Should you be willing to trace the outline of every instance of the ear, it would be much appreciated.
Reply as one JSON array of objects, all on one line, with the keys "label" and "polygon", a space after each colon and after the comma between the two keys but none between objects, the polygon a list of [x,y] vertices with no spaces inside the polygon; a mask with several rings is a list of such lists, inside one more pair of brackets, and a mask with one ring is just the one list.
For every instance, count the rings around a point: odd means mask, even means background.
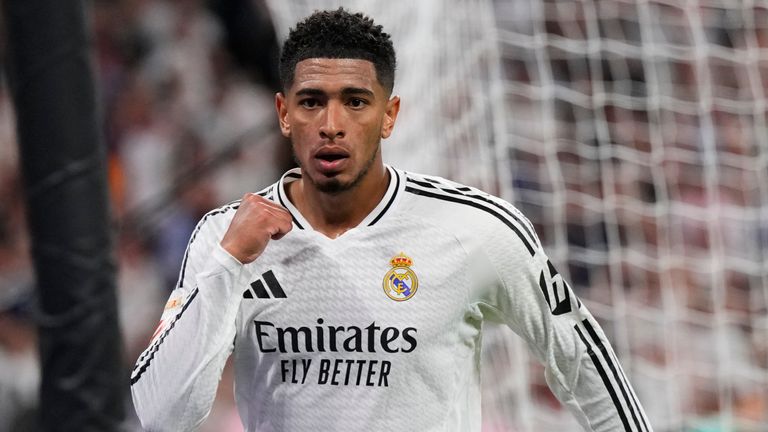
[{"label": "ear", "polygon": [[387,104],[381,131],[381,138],[385,139],[389,137],[393,130],[395,123],[400,107],[400,100],[399,96],[393,96],[387,103]]},{"label": "ear", "polygon": [[275,106],[277,113],[280,127],[282,135],[289,138],[291,134],[290,125],[287,119],[288,110],[287,105],[287,101],[285,95],[281,92],[275,93]]}]

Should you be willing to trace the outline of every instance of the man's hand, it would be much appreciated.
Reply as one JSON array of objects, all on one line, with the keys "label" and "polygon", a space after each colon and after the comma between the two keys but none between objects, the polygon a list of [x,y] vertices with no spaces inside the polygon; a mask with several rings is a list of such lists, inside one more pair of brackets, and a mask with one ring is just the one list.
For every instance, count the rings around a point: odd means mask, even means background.
[{"label": "man's hand", "polygon": [[280,239],[292,229],[292,218],[287,209],[273,202],[255,194],[249,193],[243,196],[240,206],[236,212],[221,242],[221,246],[231,255],[242,263],[247,264],[252,262],[258,258],[264,250],[271,239]]}]

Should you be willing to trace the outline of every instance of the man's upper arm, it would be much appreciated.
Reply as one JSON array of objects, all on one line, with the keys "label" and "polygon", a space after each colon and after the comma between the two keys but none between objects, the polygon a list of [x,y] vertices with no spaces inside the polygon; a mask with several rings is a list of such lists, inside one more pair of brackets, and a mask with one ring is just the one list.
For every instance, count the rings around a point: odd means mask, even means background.
[{"label": "man's upper arm", "polygon": [[485,306],[489,312],[488,316],[504,322],[525,340],[531,350],[545,366],[547,382],[560,401],[566,405],[587,430],[604,431],[651,431],[650,425],[603,331],[587,309],[578,298],[536,241],[526,244],[520,234],[499,226],[483,245],[483,250],[497,275],[497,283]]}]

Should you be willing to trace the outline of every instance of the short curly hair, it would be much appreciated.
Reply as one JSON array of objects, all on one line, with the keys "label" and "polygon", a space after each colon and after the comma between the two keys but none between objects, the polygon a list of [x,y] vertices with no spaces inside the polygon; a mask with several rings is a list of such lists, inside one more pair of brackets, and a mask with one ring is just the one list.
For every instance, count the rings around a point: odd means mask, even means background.
[{"label": "short curly hair", "polygon": [[340,8],[333,11],[317,11],[299,23],[291,30],[282,50],[279,66],[280,79],[283,89],[288,89],[293,83],[295,69],[298,62],[311,58],[356,59],[368,60],[374,64],[378,81],[391,94],[394,84],[396,62],[395,51],[389,35],[383,31],[381,25],[376,25],[371,18],[360,13],[352,13]]}]

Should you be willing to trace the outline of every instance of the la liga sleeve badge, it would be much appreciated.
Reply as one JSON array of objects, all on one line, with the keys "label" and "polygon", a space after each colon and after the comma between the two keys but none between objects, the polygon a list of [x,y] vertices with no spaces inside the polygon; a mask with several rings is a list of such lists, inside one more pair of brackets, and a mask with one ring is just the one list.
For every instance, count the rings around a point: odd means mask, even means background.
[{"label": "la liga sleeve badge", "polygon": [[386,295],[393,300],[398,301],[404,301],[409,299],[414,296],[418,288],[418,279],[414,271],[410,268],[413,264],[413,260],[402,252],[390,260],[391,269],[385,275],[383,281],[383,288]]}]

